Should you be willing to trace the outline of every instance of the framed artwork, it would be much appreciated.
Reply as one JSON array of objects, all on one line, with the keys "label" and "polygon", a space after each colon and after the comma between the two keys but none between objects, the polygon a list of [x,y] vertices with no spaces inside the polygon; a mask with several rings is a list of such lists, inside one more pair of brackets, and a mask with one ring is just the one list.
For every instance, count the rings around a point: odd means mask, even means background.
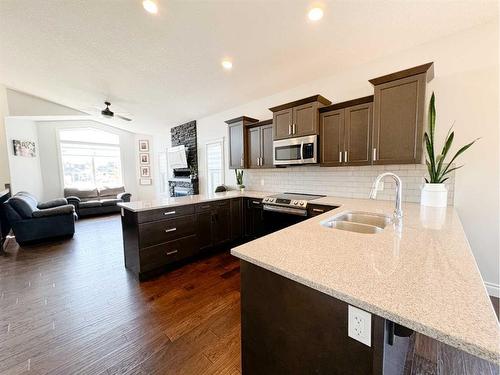
[{"label": "framed artwork", "polygon": [[30,141],[13,140],[13,145],[14,155],[17,156],[28,157],[32,157],[30,158],[36,157],[36,153],[35,142],[31,141]]},{"label": "framed artwork", "polygon": [[149,141],[147,140],[139,140],[139,151],[142,152],[149,152]]},{"label": "framed artwork", "polygon": [[149,153],[140,153],[140,164],[143,165],[149,165],[150,163],[150,158]]},{"label": "framed artwork", "polygon": [[141,178],[140,181],[140,185],[152,185],[152,180],[148,178]]},{"label": "framed artwork", "polygon": [[140,169],[140,176],[141,178],[146,177],[150,177],[151,175],[150,171],[150,167],[148,166],[141,166]]}]

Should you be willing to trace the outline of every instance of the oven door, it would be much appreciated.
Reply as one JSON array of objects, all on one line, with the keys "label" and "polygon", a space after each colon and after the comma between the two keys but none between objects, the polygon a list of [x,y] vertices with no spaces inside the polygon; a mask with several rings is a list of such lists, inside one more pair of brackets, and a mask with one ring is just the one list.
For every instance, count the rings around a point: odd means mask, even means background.
[{"label": "oven door", "polygon": [[[266,229],[268,233],[271,233],[285,228],[298,223],[302,221],[307,219],[307,211],[298,209],[283,207],[268,205],[263,205],[263,217]],[[300,210],[303,213],[299,213]]]},{"label": "oven door", "polygon": [[304,164],[317,163],[317,135],[309,136],[289,139],[274,141],[273,144],[273,165],[283,165]]}]

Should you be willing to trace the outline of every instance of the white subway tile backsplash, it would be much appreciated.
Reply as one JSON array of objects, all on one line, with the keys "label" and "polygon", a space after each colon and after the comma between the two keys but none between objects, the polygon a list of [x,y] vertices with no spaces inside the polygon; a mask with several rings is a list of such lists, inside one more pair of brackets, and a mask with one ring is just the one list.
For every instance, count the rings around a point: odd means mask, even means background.
[{"label": "white subway tile backsplash", "polygon": [[[261,170],[254,169],[245,170],[244,183],[249,190],[261,190],[273,192],[285,192],[318,193],[335,196],[358,198],[368,198],[374,178],[384,172],[391,171],[398,175],[403,181],[403,200],[410,202],[420,202],[420,192],[424,182],[424,178],[427,174],[426,165],[387,165],[385,166],[369,166],[328,168],[316,166],[306,166]],[[393,200],[395,196],[395,183],[388,179],[384,183],[384,190],[379,192],[376,199]],[[446,184],[448,191],[448,204],[453,204],[454,192],[454,175],[453,172]]]}]

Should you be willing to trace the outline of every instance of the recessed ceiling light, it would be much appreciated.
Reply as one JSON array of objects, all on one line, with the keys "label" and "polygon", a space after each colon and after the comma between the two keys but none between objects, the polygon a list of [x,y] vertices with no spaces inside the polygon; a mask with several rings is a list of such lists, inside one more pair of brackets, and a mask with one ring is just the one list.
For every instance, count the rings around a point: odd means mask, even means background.
[{"label": "recessed ceiling light", "polygon": [[221,63],[224,69],[228,70],[232,69],[233,63],[232,65],[232,61],[228,59],[226,59],[222,60],[222,63]]},{"label": "recessed ceiling light", "polygon": [[324,13],[322,9],[318,7],[316,7],[311,9],[310,9],[308,13],[308,18],[312,21],[316,21],[320,20],[323,16]]},{"label": "recessed ceiling light", "polygon": [[142,4],[145,10],[150,13],[155,14],[158,12],[158,7],[154,0],[143,0]]}]

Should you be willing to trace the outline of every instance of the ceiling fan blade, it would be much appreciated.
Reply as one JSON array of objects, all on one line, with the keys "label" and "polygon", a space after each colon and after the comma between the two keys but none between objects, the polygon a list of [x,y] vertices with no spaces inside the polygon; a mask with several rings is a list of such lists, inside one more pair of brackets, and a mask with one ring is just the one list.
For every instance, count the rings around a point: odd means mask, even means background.
[{"label": "ceiling fan blade", "polygon": [[132,121],[132,119],[127,117],[122,116],[118,114],[115,114],[114,118],[115,117],[116,117],[126,121]]}]

